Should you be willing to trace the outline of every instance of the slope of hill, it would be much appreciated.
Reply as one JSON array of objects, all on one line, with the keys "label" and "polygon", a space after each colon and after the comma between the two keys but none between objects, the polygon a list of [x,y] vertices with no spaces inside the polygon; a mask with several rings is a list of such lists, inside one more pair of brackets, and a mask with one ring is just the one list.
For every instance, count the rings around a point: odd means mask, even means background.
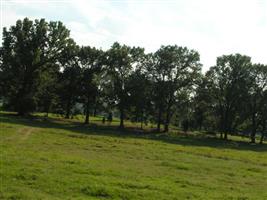
[{"label": "slope of hill", "polygon": [[129,131],[121,132],[115,128],[97,125],[85,126],[77,121],[54,119],[43,120],[42,118],[26,119],[0,113],[0,148],[1,152],[0,173],[1,180],[0,199],[107,199],[184,199],[257,200],[267,199],[267,144],[259,145],[252,145],[240,138],[234,138],[230,141],[222,141],[214,137],[209,137],[201,135],[171,135],[144,133]]}]

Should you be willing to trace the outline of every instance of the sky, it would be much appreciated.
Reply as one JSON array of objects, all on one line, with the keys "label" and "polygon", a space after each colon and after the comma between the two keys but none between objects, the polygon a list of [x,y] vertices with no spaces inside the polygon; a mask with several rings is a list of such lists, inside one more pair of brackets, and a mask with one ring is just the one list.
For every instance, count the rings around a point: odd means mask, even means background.
[{"label": "sky", "polygon": [[[147,53],[156,51],[162,45],[171,45],[186,46],[199,52],[204,71],[215,65],[217,57],[226,54],[239,53],[253,57],[251,62],[267,64],[267,0],[13,0],[1,0],[1,29],[15,24],[16,20],[26,17],[33,19],[44,18],[49,21],[62,21],[71,32],[71,35],[79,45],[86,45],[93,46],[107,50],[115,41],[132,46],[140,46],[145,48]],[[2,42],[2,32],[0,33],[0,39]]]}]

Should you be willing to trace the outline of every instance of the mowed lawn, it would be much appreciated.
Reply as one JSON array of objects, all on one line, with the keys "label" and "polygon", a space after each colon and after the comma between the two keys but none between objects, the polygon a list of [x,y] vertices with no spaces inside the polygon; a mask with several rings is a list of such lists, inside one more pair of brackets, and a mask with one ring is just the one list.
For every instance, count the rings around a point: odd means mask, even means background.
[{"label": "mowed lawn", "polygon": [[0,151],[1,155],[0,172],[1,182],[0,199],[23,199],[27,200],[48,199],[144,199],[167,200],[178,199],[247,200],[267,200],[267,144],[259,145],[252,145],[248,143],[248,139],[233,137],[227,142],[219,140],[213,136],[172,134],[172,135],[145,133],[130,130],[122,132],[113,127],[108,127],[98,124],[89,126],[85,126],[77,120],[65,120],[56,118],[45,120],[41,118],[27,119],[1,113],[0,118]]}]

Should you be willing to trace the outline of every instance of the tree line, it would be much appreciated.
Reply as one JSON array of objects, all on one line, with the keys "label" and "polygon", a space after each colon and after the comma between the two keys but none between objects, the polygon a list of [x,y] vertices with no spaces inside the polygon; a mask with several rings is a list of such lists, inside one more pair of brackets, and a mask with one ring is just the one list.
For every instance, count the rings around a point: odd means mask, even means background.
[{"label": "tree line", "polygon": [[267,120],[267,66],[262,64],[253,64],[249,56],[239,54],[223,55],[217,58],[216,65],[211,67],[204,75],[201,71],[200,54],[195,50],[175,45],[161,46],[155,53],[145,53],[144,48],[127,46],[115,42],[107,51],[88,46],[78,46],[70,36],[70,31],[60,22],[47,22],[43,19],[32,21],[27,18],[17,21],[16,25],[3,29],[3,39],[0,51],[0,96],[4,109],[15,111],[20,115],[26,115],[32,112],[50,112],[64,114],[67,119],[77,112],[77,105],[81,105],[80,111],[85,115],[85,123],[89,124],[89,115],[93,113],[109,113],[115,110],[119,112],[120,128],[123,128],[125,119],[143,123],[151,122],[157,124],[157,131],[169,131],[170,124],[182,127],[186,130],[189,128],[195,130],[219,131],[222,138],[227,139],[228,134],[246,134],[250,136],[251,142],[255,143],[256,133],[261,133],[259,142],[263,143]]}]

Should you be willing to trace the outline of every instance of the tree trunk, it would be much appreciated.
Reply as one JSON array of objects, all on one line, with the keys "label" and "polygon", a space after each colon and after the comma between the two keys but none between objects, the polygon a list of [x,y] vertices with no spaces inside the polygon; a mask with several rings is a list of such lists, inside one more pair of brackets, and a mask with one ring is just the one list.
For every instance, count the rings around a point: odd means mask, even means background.
[{"label": "tree trunk", "polygon": [[97,111],[97,99],[95,95],[94,98],[94,109],[93,116],[96,117]]},{"label": "tree trunk", "polygon": [[224,140],[227,140],[228,138],[228,133],[226,131],[224,134]]},{"label": "tree trunk", "polygon": [[157,124],[157,131],[160,132],[161,121],[162,111],[161,107],[159,107],[158,117]]},{"label": "tree trunk", "polygon": [[263,131],[260,139],[260,144],[263,144],[264,139],[264,135],[265,135]]},{"label": "tree trunk", "polygon": [[89,106],[89,99],[88,99],[86,104],[85,115],[85,122],[83,123],[88,124],[89,124],[89,109],[90,111]]},{"label": "tree trunk", "polygon": [[16,106],[15,105],[17,113],[20,116],[24,116],[30,113],[29,112],[27,108],[27,106],[28,102],[24,99],[26,99],[25,95],[26,97],[26,93],[23,89],[23,91],[19,92],[18,97],[16,99],[18,100],[14,100],[17,102],[15,102]]},{"label": "tree trunk", "polygon": [[84,124],[89,124],[89,114],[90,113],[86,112],[86,115]]},{"label": "tree trunk", "polygon": [[25,113],[23,109],[18,109],[20,110],[16,113],[20,116],[25,116]]},{"label": "tree trunk", "polygon": [[201,119],[199,123],[199,131],[202,131],[203,124],[203,120]]},{"label": "tree trunk", "polygon": [[170,107],[172,106],[168,106],[167,110],[165,123],[164,126],[164,132],[168,132],[169,130],[170,115]]},{"label": "tree trunk", "polygon": [[164,128],[164,132],[168,132],[169,130],[169,124],[167,123],[165,123]]},{"label": "tree trunk", "polygon": [[68,100],[67,105],[65,118],[68,119],[70,118],[70,100]]},{"label": "tree trunk", "polygon": [[96,117],[97,112],[96,107],[95,105],[94,110],[93,116]]},{"label": "tree trunk", "polygon": [[252,126],[251,139],[251,143],[255,143],[256,131],[256,116],[255,111],[252,115]]},{"label": "tree trunk", "polygon": [[228,119],[229,121],[228,114],[228,109],[227,109],[224,116],[223,126],[224,136],[224,140],[227,140],[228,138],[228,133],[230,129],[229,126],[229,124]]},{"label": "tree trunk", "polygon": [[222,108],[220,105],[220,139],[223,139],[224,127],[224,113]]},{"label": "tree trunk", "polygon": [[124,110],[122,107],[120,110],[120,123],[119,128],[123,129],[124,127]]},{"label": "tree trunk", "polygon": [[143,129],[143,119],[144,119],[143,115],[144,115],[142,110],[141,115],[141,129]]},{"label": "tree trunk", "polygon": [[169,130],[170,114],[170,109],[167,110],[166,118],[164,126],[164,132],[168,132]]},{"label": "tree trunk", "polygon": [[46,102],[45,110],[46,114],[46,118],[48,118],[49,113],[51,105],[51,104],[50,100],[49,102]]},{"label": "tree trunk", "polygon": [[267,123],[263,122],[262,134],[260,140],[260,144],[263,144],[264,139],[265,135],[266,128],[266,124]]},{"label": "tree trunk", "polygon": [[[27,107],[28,102],[26,101],[25,101],[27,94],[29,94],[31,90],[30,91],[31,86],[31,82],[28,77],[24,77],[24,78],[21,89],[18,92],[17,97],[15,101],[15,108],[19,116],[24,116],[28,114],[29,114],[29,109]],[[26,73],[25,73],[26,75],[28,74]],[[27,68],[26,71],[27,73]]]}]

